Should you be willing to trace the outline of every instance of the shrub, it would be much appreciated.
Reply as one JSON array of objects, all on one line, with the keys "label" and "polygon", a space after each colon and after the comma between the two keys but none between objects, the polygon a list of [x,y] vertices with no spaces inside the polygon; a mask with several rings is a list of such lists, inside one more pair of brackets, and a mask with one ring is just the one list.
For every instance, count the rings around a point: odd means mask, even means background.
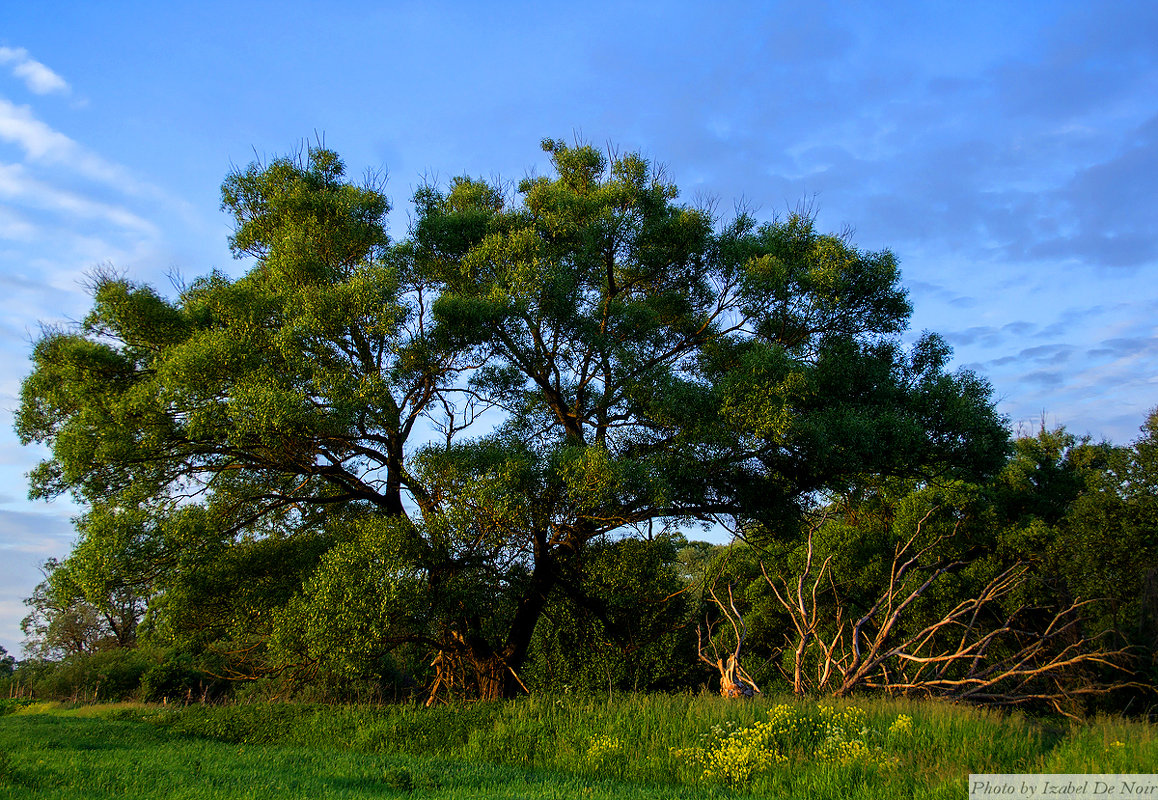
[{"label": "shrub", "polygon": [[90,654],[76,654],[58,662],[41,662],[29,664],[26,671],[24,662],[14,678],[32,687],[35,696],[43,699],[98,701],[114,701],[134,698],[139,691],[142,674],[155,662],[155,656],[137,649],[111,649]]},{"label": "shrub", "polygon": [[149,667],[141,677],[140,692],[142,699],[152,702],[156,702],[171,698],[191,700],[207,691],[210,680],[202,671],[196,668],[191,657],[186,654],[181,654]]}]

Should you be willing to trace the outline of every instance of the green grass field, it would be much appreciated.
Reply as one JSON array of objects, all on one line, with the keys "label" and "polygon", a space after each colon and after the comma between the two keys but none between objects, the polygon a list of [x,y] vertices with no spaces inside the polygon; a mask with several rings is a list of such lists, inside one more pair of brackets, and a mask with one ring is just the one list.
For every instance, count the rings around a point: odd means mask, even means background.
[{"label": "green grass field", "polygon": [[841,704],[778,698],[733,703],[710,696],[627,696],[608,700],[548,698],[426,709],[410,706],[231,705],[178,708],[136,705],[81,706],[8,703],[0,720],[0,798],[345,798],[405,796],[439,798],[719,798],[755,795],[782,798],[965,798],[965,776],[971,772],[1158,772],[1158,740],[1154,726],[1106,719],[1079,726],[940,704],[869,701]]}]

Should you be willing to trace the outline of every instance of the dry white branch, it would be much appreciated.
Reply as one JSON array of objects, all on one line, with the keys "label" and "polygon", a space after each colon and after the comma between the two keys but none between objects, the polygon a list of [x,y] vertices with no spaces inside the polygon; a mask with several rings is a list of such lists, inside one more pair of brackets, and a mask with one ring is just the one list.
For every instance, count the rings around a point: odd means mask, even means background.
[{"label": "dry white branch", "polygon": [[[761,691],[739,662],[740,651],[747,631],[743,618],[736,605],[731,583],[729,584],[726,605],[717,594],[714,584],[708,584],[707,590],[712,602],[732,627],[736,645],[726,658],[720,654],[713,631],[714,626],[707,620],[703,626],[697,626],[697,647],[699,659],[720,672],[721,680],[720,694],[726,697],[751,697]],[[712,658],[705,654],[703,640],[705,629],[712,652]]]},{"label": "dry white branch", "polygon": [[[1052,610],[1022,605],[998,618],[999,600],[1010,596],[1027,581],[1029,568],[1017,563],[991,580],[980,592],[923,626],[911,619],[914,605],[946,574],[968,563],[958,560],[933,560],[930,554],[952,534],[935,536],[922,546],[918,544],[934,508],[919,521],[915,533],[895,548],[887,583],[864,614],[854,620],[845,620],[845,606],[838,594],[829,556],[813,575],[813,530],[808,532],[804,565],[796,576],[772,578],[761,562],[761,570],[778,603],[787,613],[794,629],[785,637],[793,655],[792,682],[796,694],[814,691],[843,696],[863,687],[907,695],[932,696],[1002,705],[1043,702],[1062,712],[1065,701],[1136,685],[1125,680],[1098,683],[1081,677],[1091,667],[1109,667],[1125,675],[1126,650],[1109,648],[1081,635],[1083,601]],[[811,683],[804,678],[809,662],[815,661],[816,679]],[[832,594],[825,599],[817,595],[826,578]]]}]

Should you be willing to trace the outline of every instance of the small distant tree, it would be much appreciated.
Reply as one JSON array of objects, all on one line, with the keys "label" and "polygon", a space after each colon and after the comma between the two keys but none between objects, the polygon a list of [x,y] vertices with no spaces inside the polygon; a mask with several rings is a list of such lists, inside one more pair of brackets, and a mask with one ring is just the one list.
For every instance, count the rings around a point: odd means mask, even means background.
[{"label": "small distant tree", "polygon": [[97,603],[89,602],[71,570],[79,561],[49,559],[41,568],[44,578],[35,588],[32,595],[24,601],[29,611],[20,624],[26,638],[22,648],[29,656],[40,659],[56,659],[78,654],[89,654],[116,647],[132,647],[136,641],[136,627],[145,610],[143,598],[115,591],[104,597],[96,596]]},{"label": "small distant tree", "polygon": [[15,670],[17,662],[15,657],[11,656],[3,646],[0,646],[0,677],[4,677],[12,675]]},{"label": "small distant tree", "polygon": [[27,656],[38,659],[51,660],[77,654],[93,653],[100,649],[107,638],[98,613],[90,604],[65,598],[53,587],[51,577],[61,563],[52,558],[41,567],[45,577],[35,588],[32,595],[23,602],[30,610],[20,624],[25,637],[23,649]]}]

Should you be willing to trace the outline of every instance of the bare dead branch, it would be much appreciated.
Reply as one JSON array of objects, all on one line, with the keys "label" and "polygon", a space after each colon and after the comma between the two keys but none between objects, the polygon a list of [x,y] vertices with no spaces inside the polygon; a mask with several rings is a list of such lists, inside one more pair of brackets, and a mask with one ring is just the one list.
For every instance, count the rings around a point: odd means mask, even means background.
[{"label": "bare dead branch", "polygon": [[[697,626],[697,648],[699,659],[718,671],[721,678],[720,694],[726,697],[750,697],[761,692],[755,682],[739,663],[740,651],[746,635],[746,629],[741,612],[737,608],[731,583],[728,586],[728,602],[724,603],[717,594],[714,583],[705,585],[712,602],[731,626],[735,637],[735,646],[726,659],[721,656],[712,632],[712,625],[706,620],[704,626]],[[705,630],[714,658],[709,658],[704,651],[703,641]]]},{"label": "bare dead branch", "polygon": [[[923,527],[936,509],[932,509],[918,522],[916,533],[895,547],[887,584],[857,620],[844,619],[845,604],[839,596],[829,556],[813,574],[815,526],[807,535],[804,566],[795,576],[771,576],[761,561],[763,577],[793,624],[785,643],[793,652],[792,684],[797,695],[813,690],[843,697],[862,687],[910,696],[935,697],[1007,706],[1042,702],[1065,714],[1064,705],[1081,696],[1105,694],[1116,689],[1141,686],[1124,678],[1100,683],[1087,675],[1092,667],[1106,668],[1126,676],[1127,649],[1100,646],[1100,637],[1082,637],[1083,608],[1093,601],[1079,601],[1051,610],[1021,604],[998,618],[999,601],[1012,595],[1029,577],[1029,568],[1019,563],[1003,571],[978,592],[927,624],[913,624],[912,608],[944,575],[968,562],[929,559],[931,552],[949,536],[942,534],[919,546]],[[809,662],[816,662],[816,680],[811,684],[804,678]],[[826,576],[832,595],[823,599],[818,592]]]}]

